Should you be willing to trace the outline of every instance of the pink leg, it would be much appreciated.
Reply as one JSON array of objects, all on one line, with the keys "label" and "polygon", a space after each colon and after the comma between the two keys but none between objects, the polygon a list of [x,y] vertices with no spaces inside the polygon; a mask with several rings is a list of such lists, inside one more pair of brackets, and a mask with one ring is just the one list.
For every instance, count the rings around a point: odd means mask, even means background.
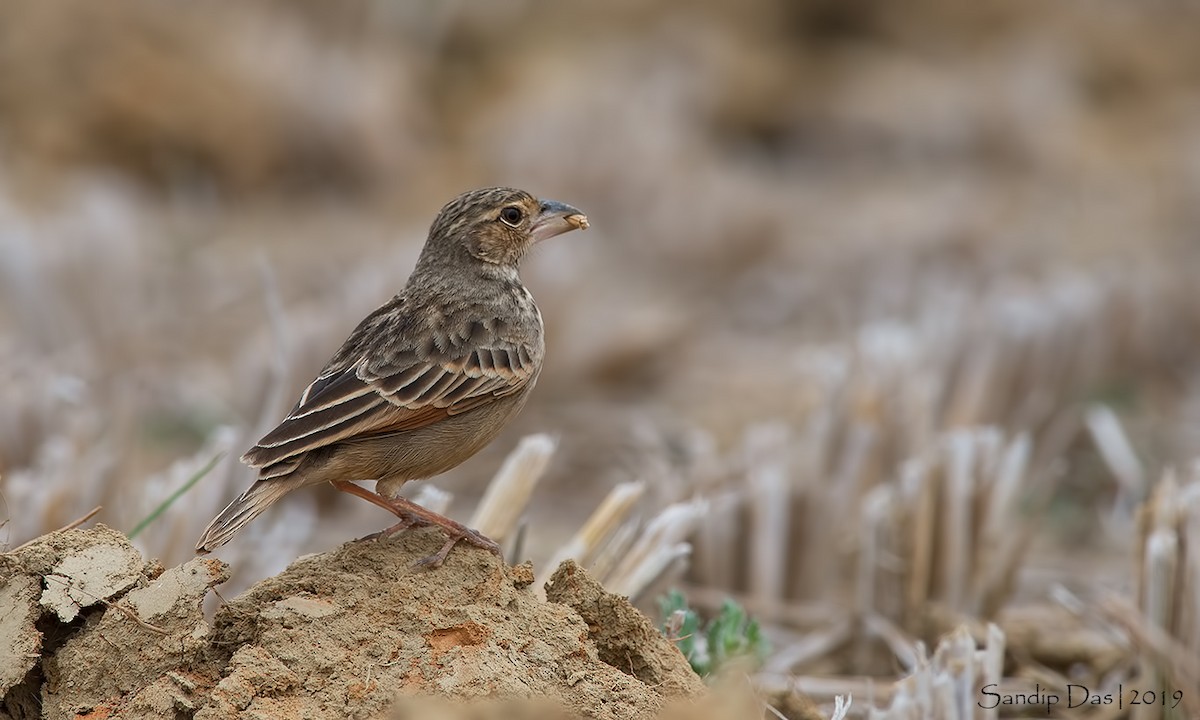
[{"label": "pink leg", "polygon": [[503,559],[498,544],[474,530],[440,514],[432,511],[403,498],[388,499],[348,481],[331,481],[332,485],[339,490],[357,496],[391,512],[399,518],[400,522],[378,533],[368,536],[362,539],[382,539],[411,527],[438,526],[445,534],[448,540],[439,551],[419,561],[417,565],[429,567],[438,567],[443,563],[448,554],[458,542],[463,541],[492,552]]}]

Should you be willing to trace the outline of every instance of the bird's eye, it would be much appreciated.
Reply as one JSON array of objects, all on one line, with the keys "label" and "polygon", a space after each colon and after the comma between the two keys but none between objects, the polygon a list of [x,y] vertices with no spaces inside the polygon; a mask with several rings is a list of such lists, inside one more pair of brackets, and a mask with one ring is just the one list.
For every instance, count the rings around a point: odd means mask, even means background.
[{"label": "bird's eye", "polygon": [[520,224],[524,218],[524,214],[521,208],[514,206],[509,206],[502,209],[500,216],[501,220],[507,224],[514,227]]}]

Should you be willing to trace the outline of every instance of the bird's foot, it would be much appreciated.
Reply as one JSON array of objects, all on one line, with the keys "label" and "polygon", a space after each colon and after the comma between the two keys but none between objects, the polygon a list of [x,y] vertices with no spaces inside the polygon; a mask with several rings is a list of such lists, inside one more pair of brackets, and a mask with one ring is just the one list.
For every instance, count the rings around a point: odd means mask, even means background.
[{"label": "bird's foot", "polygon": [[402,519],[397,523],[382,530],[356,539],[355,542],[361,542],[385,540],[398,533],[411,528],[425,527],[430,523],[421,520],[420,518],[410,516]]},{"label": "bird's foot", "polygon": [[460,526],[460,528],[451,529],[443,527],[448,539],[439,551],[416,562],[413,566],[432,568],[440,567],[450,552],[456,544],[463,541],[480,548],[490,551],[503,561],[503,556],[499,545],[489,538],[474,530]]},{"label": "bird's foot", "polygon": [[419,505],[405,498],[386,498],[347,481],[331,481],[332,485],[337,489],[359,497],[391,512],[401,521],[384,530],[360,539],[361,541],[382,539],[412,527],[436,526],[446,534],[447,541],[439,551],[418,561],[415,566],[434,568],[440,566],[457,543],[463,541],[491,552],[504,561],[498,544],[482,534],[440,514]]}]

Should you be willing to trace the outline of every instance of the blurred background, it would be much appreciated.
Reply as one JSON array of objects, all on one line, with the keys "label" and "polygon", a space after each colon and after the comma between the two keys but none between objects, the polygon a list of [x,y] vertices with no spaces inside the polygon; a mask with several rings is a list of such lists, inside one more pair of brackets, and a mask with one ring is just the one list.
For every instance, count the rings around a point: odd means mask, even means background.
[{"label": "blurred background", "polygon": [[[14,546],[103,504],[98,520],[128,531],[221,452],[214,469],[136,539],[145,552],[170,564],[186,560],[201,529],[252,477],[235,458],[278,419],[359,319],[402,287],[437,209],[463,189],[511,184],[584,209],[593,227],[537,247],[522,271],[547,323],[548,361],[527,409],[494,445],[436,483],[456,496],[450,513],[465,519],[506,454],[527,432],[553,432],[560,446],[531,505],[528,554],[543,563],[616,483],[645,482],[641,514],[702,494],[728,513],[722,537],[699,537],[689,582],[725,591],[831,601],[861,566],[864,499],[942,453],[977,440],[982,489],[1008,452],[1020,455],[1020,485],[992,520],[1024,538],[1001,601],[1076,577],[1131,592],[1138,533],[1133,512],[1167,467],[1187,471],[1200,449],[1200,298],[1193,289],[1200,251],[1200,12],[1189,2],[979,0],[967,5],[847,0],[712,2],[262,2],[219,5],[138,0],[29,2],[0,1],[0,381],[0,540]],[[388,522],[378,510],[330,491],[291,496],[221,551],[245,583]],[[737,554],[762,544],[766,527],[789,556],[766,568]],[[796,516],[772,521],[762,488],[784,489]],[[970,614],[995,615],[987,601]]]}]

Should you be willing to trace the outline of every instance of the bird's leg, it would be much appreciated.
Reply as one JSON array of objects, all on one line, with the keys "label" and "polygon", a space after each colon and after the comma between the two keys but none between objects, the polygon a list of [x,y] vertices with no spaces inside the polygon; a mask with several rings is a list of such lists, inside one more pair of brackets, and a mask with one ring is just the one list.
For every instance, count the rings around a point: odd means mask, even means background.
[{"label": "bird's leg", "polygon": [[381,531],[370,534],[357,539],[357,542],[384,539],[404,530],[414,527],[418,527],[429,524],[410,514],[396,507],[385,498],[348,481],[330,481],[336,489],[366,500],[392,513],[400,518],[399,522]]},{"label": "bird's leg", "polygon": [[407,499],[398,497],[388,500],[396,505],[396,509],[422,525],[431,525],[439,527],[447,537],[447,541],[439,551],[417,562],[418,566],[439,567],[453,547],[460,541],[465,541],[472,545],[489,551],[502,559],[504,558],[498,544],[480,533],[436,512],[423,507]]},{"label": "bird's leg", "polygon": [[447,535],[447,541],[439,551],[417,562],[420,566],[437,567],[441,565],[450,551],[458,542],[463,541],[487,550],[502,558],[502,554],[498,545],[493,541],[479,533],[453,520],[404,498],[387,498],[347,481],[332,481],[331,484],[337,489],[359,497],[387,510],[400,518],[400,522],[380,532],[362,539],[384,538],[410,527],[437,526]]}]

